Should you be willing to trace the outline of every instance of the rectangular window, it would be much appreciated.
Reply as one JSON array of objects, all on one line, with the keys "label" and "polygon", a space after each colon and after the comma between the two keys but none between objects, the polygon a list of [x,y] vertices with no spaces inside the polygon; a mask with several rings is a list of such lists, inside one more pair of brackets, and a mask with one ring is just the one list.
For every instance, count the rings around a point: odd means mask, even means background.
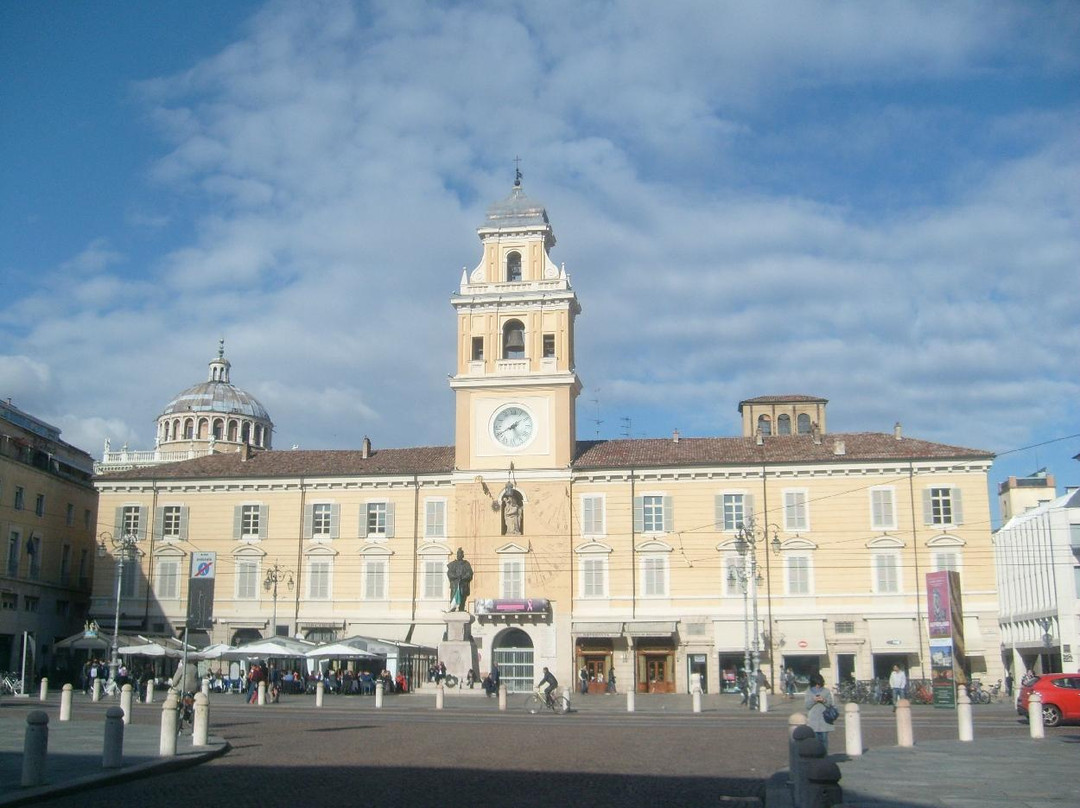
[{"label": "rectangular window", "polygon": [[899,591],[899,559],[897,555],[892,553],[879,553],[874,555],[875,585],[875,591],[879,593],[895,593]]},{"label": "rectangular window", "polygon": [[121,534],[125,536],[141,536],[141,510],[140,506],[124,506],[121,510]]},{"label": "rectangular window", "polygon": [[181,506],[166,506],[162,508],[162,538],[169,540],[178,540],[181,536]]},{"label": "rectangular window", "polygon": [[500,589],[502,598],[511,599],[525,598],[524,587],[524,561],[519,558],[503,558],[500,562]]},{"label": "rectangular window", "polygon": [[11,577],[17,577],[19,572],[21,536],[18,531],[11,531],[9,538],[9,542],[7,560],[7,574]]},{"label": "rectangular window", "polygon": [[18,609],[18,597],[15,593],[5,592],[0,594],[0,609],[7,611],[13,611]]},{"label": "rectangular window", "polygon": [[257,504],[249,504],[247,505],[242,505],[240,517],[241,524],[240,529],[240,538],[248,540],[261,538],[262,532],[262,507]]},{"label": "rectangular window", "polygon": [[739,529],[745,522],[746,515],[745,500],[745,495],[741,494],[724,494],[722,499],[723,515],[723,531],[734,531]]},{"label": "rectangular window", "polygon": [[895,491],[891,488],[874,488],[870,490],[871,502],[871,520],[873,529],[882,530],[893,530],[897,527],[894,501]]},{"label": "rectangular window", "polygon": [[923,490],[924,523],[928,525],[957,525],[962,524],[961,492],[960,488],[934,487]]},{"label": "rectangular window", "polygon": [[657,495],[648,495],[642,497],[643,507],[643,532],[649,533],[654,532],[658,533],[664,531],[664,497]]},{"label": "rectangular window", "polygon": [[743,592],[742,580],[740,576],[743,569],[743,565],[741,559],[737,555],[729,554],[724,559],[724,591],[726,596],[731,597],[741,596]]},{"label": "rectangular window", "polygon": [[331,562],[327,560],[314,560],[309,562],[308,598],[312,600],[328,600],[331,595]]},{"label": "rectangular window", "polygon": [[88,530],[92,528],[93,518],[92,511],[89,509],[84,509],[84,528]]},{"label": "rectangular window", "polygon": [[24,596],[24,611],[34,613],[38,612],[40,603],[40,598],[35,596]]},{"label": "rectangular window", "polygon": [[472,353],[471,351],[472,360],[477,361],[482,361],[484,358],[484,337],[473,337],[472,340]]},{"label": "rectangular window", "polygon": [[438,560],[425,560],[422,565],[423,585],[422,590],[424,600],[440,600],[445,598],[444,582],[446,571],[446,565],[444,561]]},{"label": "rectangular window", "polygon": [[364,563],[364,595],[366,600],[385,600],[387,596],[386,588],[387,570],[387,562],[383,559],[366,559]]},{"label": "rectangular window", "polygon": [[43,517],[45,513],[45,495],[40,493],[36,495],[35,506],[35,514],[39,517]]},{"label": "rectangular window", "polygon": [[605,498],[601,495],[587,495],[581,497],[581,524],[582,534],[586,536],[601,536],[605,534]]},{"label": "rectangular window", "polygon": [[332,534],[332,523],[333,505],[328,503],[320,503],[312,506],[312,526],[311,535],[314,539],[318,537],[325,538],[329,538]]},{"label": "rectangular window", "polygon": [[855,634],[855,626],[854,621],[837,621],[834,625],[835,634]]},{"label": "rectangular window", "polygon": [[784,530],[791,532],[802,532],[808,530],[807,497],[806,490],[789,490],[783,492],[784,512]]},{"label": "rectangular window", "polygon": [[667,595],[667,558],[662,556],[643,557],[642,571],[643,583],[643,592],[644,596],[662,597]]},{"label": "rectangular window", "polygon": [[158,576],[156,590],[158,597],[162,599],[175,599],[179,597],[179,588],[180,566],[178,559],[171,558],[159,560],[157,574]]},{"label": "rectangular window", "polygon": [[586,598],[599,598],[606,597],[607,593],[606,581],[607,577],[607,558],[596,555],[583,556],[581,568],[582,572],[582,596]]},{"label": "rectangular window", "polygon": [[446,537],[446,500],[426,500],[425,505],[425,537],[432,539],[442,539]]},{"label": "rectangular window", "polygon": [[934,571],[960,571],[959,560],[959,553],[956,551],[942,551],[934,551],[932,558]]},{"label": "rectangular window", "polygon": [[794,595],[803,595],[810,594],[810,559],[805,556],[789,556],[786,562],[787,594]]},{"label": "rectangular window", "polygon": [[385,536],[387,532],[387,503],[383,502],[367,503],[367,536]]},{"label": "rectangular window", "polygon": [[255,600],[258,595],[258,580],[259,566],[257,561],[251,560],[237,560],[236,565],[236,599],[243,600]]},{"label": "rectangular window", "polygon": [[42,562],[41,555],[41,540],[39,536],[32,536],[28,542],[27,547],[27,552],[29,564],[29,569],[28,574],[30,579],[37,580],[40,576]]},{"label": "rectangular window", "polygon": [[72,503],[68,503],[66,507],[66,511],[65,520],[66,526],[74,526],[75,516],[75,507]]},{"label": "rectangular window", "polygon": [[555,358],[555,334],[543,334],[543,358]]},{"label": "rectangular window", "polygon": [[24,490],[22,486],[16,486],[14,494],[14,508],[21,511],[24,507]]},{"label": "rectangular window", "polygon": [[60,575],[60,583],[65,586],[70,583],[71,547],[68,543],[61,546]]},{"label": "rectangular window", "polygon": [[79,567],[78,570],[78,585],[80,589],[86,589],[89,583],[88,574],[88,552],[85,548],[80,551]]}]

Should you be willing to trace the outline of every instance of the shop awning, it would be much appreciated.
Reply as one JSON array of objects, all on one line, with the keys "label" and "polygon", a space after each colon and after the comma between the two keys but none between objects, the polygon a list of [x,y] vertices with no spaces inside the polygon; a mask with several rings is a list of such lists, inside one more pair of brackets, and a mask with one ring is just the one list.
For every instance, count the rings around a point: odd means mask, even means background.
[{"label": "shop awning", "polygon": [[777,631],[775,637],[776,642],[782,641],[781,652],[785,655],[793,656],[804,655],[819,655],[827,653],[824,632],[824,621],[820,618],[801,620],[777,620]]},{"label": "shop awning", "polygon": [[639,622],[629,622],[625,624],[625,630],[627,635],[635,637],[669,637],[673,636],[676,630],[677,623],[673,621],[641,621]]},{"label": "shop awning", "polygon": [[985,641],[982,634],[978,616],[964,616],[964,642],[965,654],[968,656],[984,656],[986,650],[985,645]]},{"label": "shop awning", "polygon": [[576,637],[583,638],[614,638],[622,636],[623,623],[619,622],[574,622],[572,632]]},{"label": "shop awning", "polygon": [[918,653],[920,649],[916,622],[915,618],[881,618],[868,620],[870,638],[871,652],[880,654],[899,653]]},{"label": "shop awning", "polygon": [[715,624],[716,650],[723,652],[742,652],[746,650],[747,640],[746,624],[741,621],[720,621]]}]

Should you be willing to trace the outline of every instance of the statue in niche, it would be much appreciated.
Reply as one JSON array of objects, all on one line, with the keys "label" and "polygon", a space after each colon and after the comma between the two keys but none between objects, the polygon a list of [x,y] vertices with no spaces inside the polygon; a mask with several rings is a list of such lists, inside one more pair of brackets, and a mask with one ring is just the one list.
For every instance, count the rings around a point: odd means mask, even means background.
[{"label": "statue in niche", "polygon": [[522,535],[523,515],[523,499],[521,494],[508,482],[500,497],[502,513],[502,535]]},{"label": "statue in niche", "polygon": [[465,604],[470,592],[470,584],[473,577],[473,571],[471,565],[464,557],[463,548],[458,548],[456,558],[447,565],[447,575],[450,585],[450,611],[465,611]]}]

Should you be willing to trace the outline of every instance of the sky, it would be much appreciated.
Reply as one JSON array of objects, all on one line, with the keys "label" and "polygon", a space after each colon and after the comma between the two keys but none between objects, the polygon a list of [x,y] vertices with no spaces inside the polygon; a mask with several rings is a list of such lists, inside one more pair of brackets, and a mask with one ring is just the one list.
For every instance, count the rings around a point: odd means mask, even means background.
[{"label": "sky", "polygon": [[0,1],[0,397],[62,429],[64,439],[100,458],[104,442],[152,449],[155,419],[177,392],[202,381],[223,337],[235,384],[258,397],[275,422],[275,448],[355,448],[368,435],[376,448],[451,444],[456,321],[449,297],[482,254],[476,232],[489,205],[508,196],[519,156],[525,193],[546,206],[558,240],[551,257],[566,268],[584,310],[577,322],[580,438],[738,435],[738,402],[758,395],[807,394],[829,399],[829,431],[887,431],[998,453],[989,483],[1047,468],[1062,486],[1080,484],[1080,329],[1080,2],[645,2],[586,0],[535,2],[280,2]]}]

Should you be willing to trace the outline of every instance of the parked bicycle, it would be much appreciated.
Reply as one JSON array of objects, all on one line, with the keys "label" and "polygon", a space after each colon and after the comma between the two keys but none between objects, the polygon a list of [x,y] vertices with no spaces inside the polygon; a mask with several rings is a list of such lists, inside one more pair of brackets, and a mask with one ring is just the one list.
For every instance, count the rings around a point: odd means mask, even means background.
[{"label": "parked bicycle", "polygon": [[14,695],[18,696],[23,695],[23,683],[20,675],[12,672],[4,672],[0,674],[0,695]]},{"label": "parked bicycle", "polygon": [[1000,692],[1000,680],[994,689],[984,689],[980,680],[973,679],[969,687],[969,696],[972,704],[990,704]]},{"label": "parked bicycle", "polygon": [[525,705],[526,710],[531,714],[535,715],[546,709],[550,709],[557,714],[562,715],[567,713],[571,707],[568,699],[565,695],[561,695],[552,694],[550,698],[546,697],[544,691],[540,690],[536,690],[527,699]]}]

